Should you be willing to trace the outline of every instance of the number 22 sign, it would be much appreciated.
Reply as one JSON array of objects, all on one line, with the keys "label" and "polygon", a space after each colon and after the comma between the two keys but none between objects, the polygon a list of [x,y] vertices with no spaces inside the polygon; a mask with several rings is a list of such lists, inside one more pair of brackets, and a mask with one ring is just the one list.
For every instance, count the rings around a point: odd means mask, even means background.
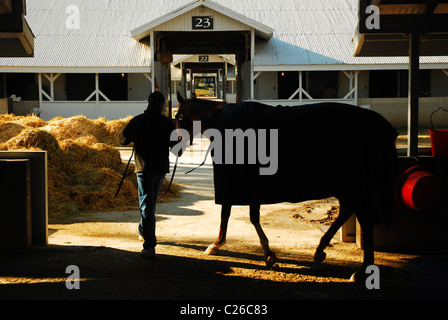
[{"label": "number 22 sign", "polygon": [[213,17],[207,16],[193,16],[192,19],[192,28],[195,29],[213,29]]}]

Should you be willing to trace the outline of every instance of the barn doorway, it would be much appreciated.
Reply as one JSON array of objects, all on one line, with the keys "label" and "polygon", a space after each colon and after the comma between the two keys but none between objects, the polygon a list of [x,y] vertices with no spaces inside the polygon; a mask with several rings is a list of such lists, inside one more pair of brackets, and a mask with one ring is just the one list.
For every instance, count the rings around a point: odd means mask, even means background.
[{"label": "barn doorway", "polygon": [[[213,2],[197,0],[189,3],[167,13],[132,30],[131,35],[134,39],[151,47],[151,75],[152,89],[158,88],[170,97],[174,94],[172,86],[172,72],[171,68],[176,56],[185,55],[206,58],[228,55],[234,56],[235,80],[235,85],[230,87],[226,80],[230,72],[222,64],[217,66],[215,61],[191,61],[180,66],[183,86],[179,92],[187,97],[188,90],[194,94],[201,84],[203,89],[208,88],[208,98],[221,98],[228,100],[227,89],[234,89],[236,103],[253,97],[255,43],[257,37],[267,41],[273,36],[273,29],[226,7]],[[172,114],[171,105],[168,114]],[[185,81],[188,75],[190,81]],[[194,92],[190,91],[193,86]]]},{"label": "barn doorway", "polygon": [[[176,94],[178,90],[184,97],[189,98],[195,96],[201,99],[207,99],[224,100],[230,102],[238,102],[247,99],[243,83],[245,75],[250,68],[250,32],[241,31],[237,32],[155,32],[154,37],[158,44],[157,48],[155,66],[156,80],[163,79],[165,83],[158,83],[159,88],[171,98],[171,114],[175,113],[177,103]],[[181,76],[181,79],[174,79],[175,69],[173,73],[172,67],[177,68]],[[167,55],[171,57],[170,62],[159,59]]]}]

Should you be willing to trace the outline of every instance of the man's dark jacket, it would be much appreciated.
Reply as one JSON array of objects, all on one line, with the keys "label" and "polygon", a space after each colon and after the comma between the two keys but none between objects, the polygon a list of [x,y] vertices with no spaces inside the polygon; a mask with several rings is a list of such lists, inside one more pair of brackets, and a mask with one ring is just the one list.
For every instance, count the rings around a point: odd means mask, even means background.
[{"label": "man's dark jacket", "polygon": [[119,138],[119,142],[123,145],[127,145],[134,141],[135,153],[135,173],[143,172],[162,173],[169,173],[169,148],[175,145],[178,141],[170,142],[170,135],[175,128],[173,122],[156,110],[147,109],[144,113],[134,117],[124,129]]}]

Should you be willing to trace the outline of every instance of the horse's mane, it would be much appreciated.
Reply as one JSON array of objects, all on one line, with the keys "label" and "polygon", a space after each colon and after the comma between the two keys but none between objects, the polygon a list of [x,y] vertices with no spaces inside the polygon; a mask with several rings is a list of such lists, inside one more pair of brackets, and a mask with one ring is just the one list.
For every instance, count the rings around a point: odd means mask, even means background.
[{"label": "horse's mane", "polygon": [[[204,99],[192,98],[193,99],[189,99],[185,100],[184,107],[189,107],[190,112],[194,114],[201,113],[207,110],[219,110],[220,105],[221,105],[226,102],[218,101],[213,101]],[[191,106],[195,106],[192,109]]]},{"label": "horse's mane", "polygon": [[[204,106],[212,106],[223,103],[223,102],[219,101],[214,101],[205,99],[193,98],[191,99],[187,99],[185,103],[185,104],[189,103],[193,103],[198,104]],[[225,100],[224,102],[225,103]]]}]

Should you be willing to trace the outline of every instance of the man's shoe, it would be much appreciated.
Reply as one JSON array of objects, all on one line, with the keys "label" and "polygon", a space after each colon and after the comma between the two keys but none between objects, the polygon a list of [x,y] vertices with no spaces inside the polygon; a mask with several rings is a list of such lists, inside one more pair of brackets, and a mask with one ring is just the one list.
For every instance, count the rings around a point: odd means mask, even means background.
[{"label": "man's shoe", "polygon": [[142,250],[140,255],[145,258],[152,259],[154,259],[156,257],[155,250],[154,248],[149,248],[151,249],[144,249]]}]

